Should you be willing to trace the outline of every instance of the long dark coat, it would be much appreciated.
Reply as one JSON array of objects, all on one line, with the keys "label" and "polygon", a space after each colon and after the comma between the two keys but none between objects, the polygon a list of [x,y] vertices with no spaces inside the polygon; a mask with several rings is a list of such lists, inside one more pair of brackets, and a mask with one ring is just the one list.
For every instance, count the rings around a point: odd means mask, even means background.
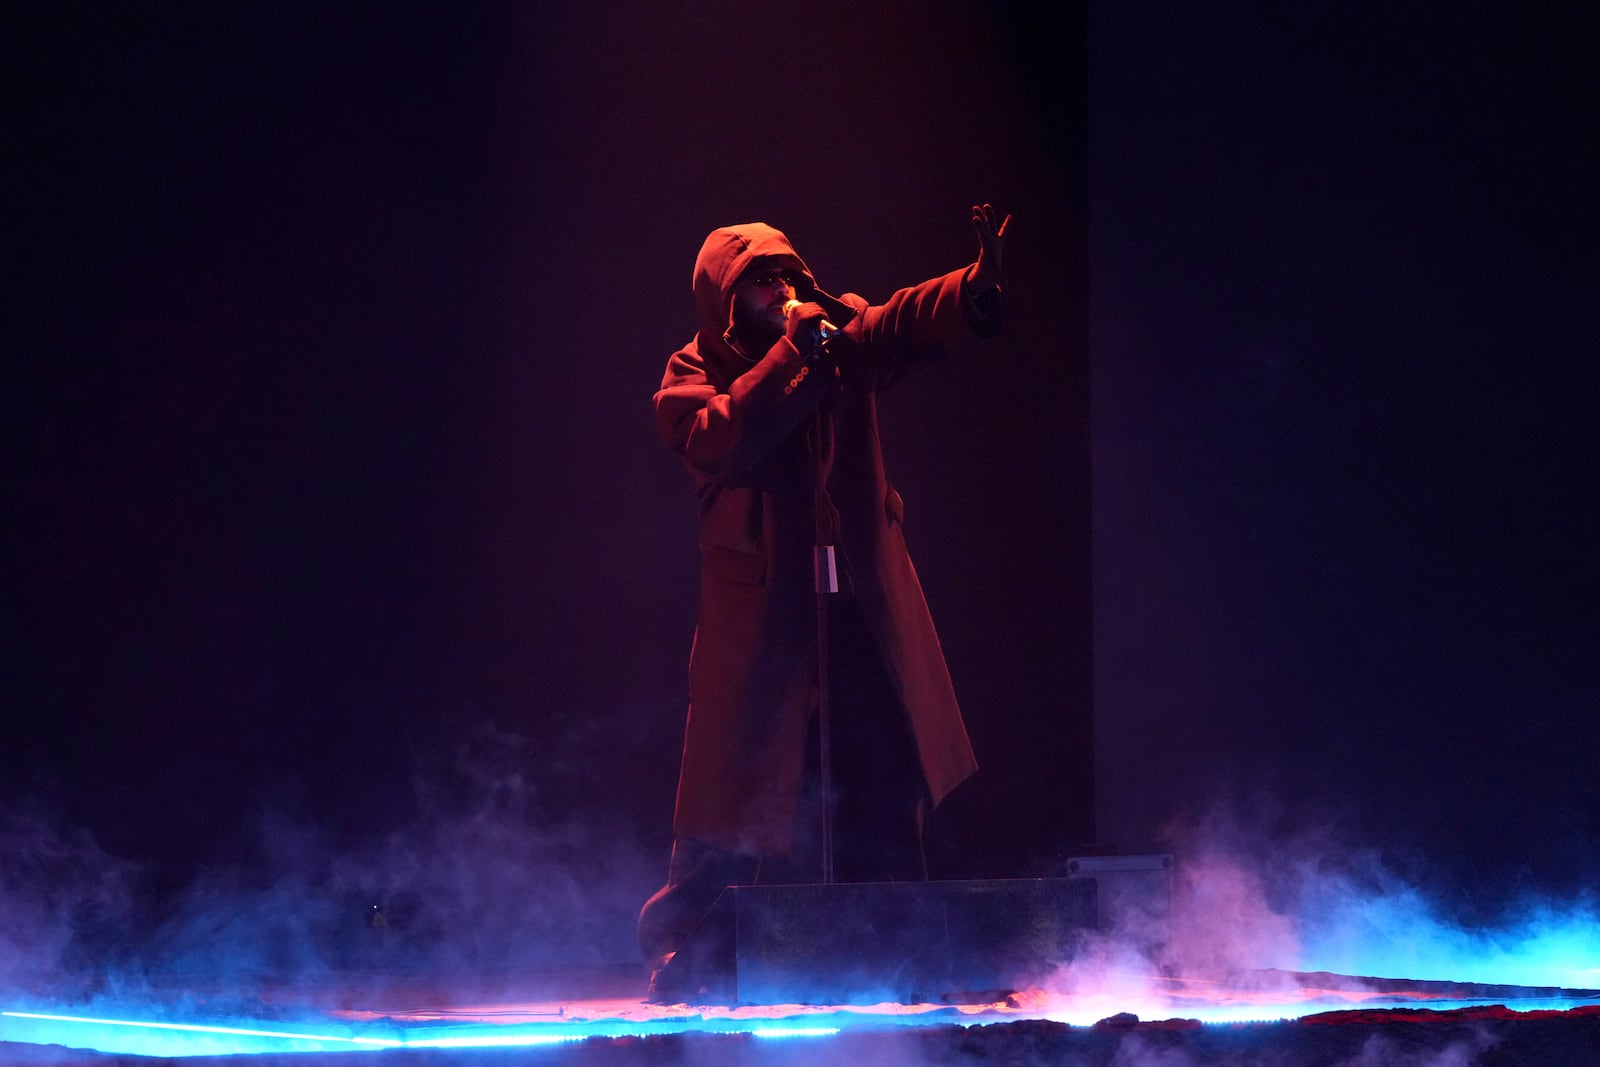
[{"label": "long dark coat", "polygon": [[[817,696],[813,550],[818,510],[909,719],[929,793],[935,805],[977,768],[938,640],[902,535],[903,503],[885,477],[876,409],[877,394],[914,366],[941,356],[954,344],[999,329],[998,294],[980,304],[964,293],[962,269],[897,292],[879,307],[851,293],[837,299],[823,293],[782,232],[756,222],[712,232],[695,263],[694,292],[701,325],[694,340],[671,356],[655,401],[658,429],[692,474],[701,518],[701,601],[689,672],[690,704],[675,813],[675,833],[754,856],[788,854],[805,765],[808,727]],[[731,326],[735,285],[752,263],[774,257],[804,274],[798,297],[821,302],[842,331],[821,359],[808,360],[785,338],[755,360],[738,351]]]}]

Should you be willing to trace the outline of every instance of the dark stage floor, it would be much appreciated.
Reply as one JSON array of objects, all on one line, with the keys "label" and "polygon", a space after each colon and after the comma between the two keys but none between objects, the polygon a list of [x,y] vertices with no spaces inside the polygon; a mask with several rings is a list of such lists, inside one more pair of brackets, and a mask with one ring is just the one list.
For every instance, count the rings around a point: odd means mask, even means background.
[{"label": "dark stage floor", "polygon": [[1032,990],[982,1004],[770,1005],[650,1005],[640,999],[641,979],[632,969],[523,976],[516,981],[459,978],[443,983],[356,973],[314,983],[224,989],[201,982],[129,995],[0,1005],[0,1064],[139,1063],[359,1064],[378,1052],[382,1064],[534,1064],[551,1065],[848,1063],[854,1065],[1069,1064],[1155,1067],[1224,1064],[1456,1067],[1505,1064],[1600,1064],[1600,991],[1353,978],[1349,976],[1265,971],[1208,979],[1105,973],[1072,989]]}]

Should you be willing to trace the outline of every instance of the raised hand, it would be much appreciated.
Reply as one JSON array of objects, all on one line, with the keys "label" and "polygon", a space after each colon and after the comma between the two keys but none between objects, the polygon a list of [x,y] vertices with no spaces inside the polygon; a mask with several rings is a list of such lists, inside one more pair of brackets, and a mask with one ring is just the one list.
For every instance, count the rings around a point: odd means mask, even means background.
[{"label": "raised hand", "polygon": [[1009,214],[999,221],[999,212],[991,204],[986,204],[972,206],[972,224],[977,234],[980,244],[977,260],[967,277],[968,289],[975,294],[986,292],[1000,284],[1003,278],[1003,239],[1011,218]]}]

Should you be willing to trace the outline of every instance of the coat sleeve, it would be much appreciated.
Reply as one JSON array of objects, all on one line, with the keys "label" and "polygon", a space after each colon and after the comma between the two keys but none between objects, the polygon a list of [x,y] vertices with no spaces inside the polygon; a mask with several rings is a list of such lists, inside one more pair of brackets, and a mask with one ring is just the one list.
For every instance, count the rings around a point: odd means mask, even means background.
[{"label": "coat sleeve", "polygon": [[[721,481],[736,480],[756,465],[819,404],[835,374],[832,359],[808,360],[785,338],[780,338],[763,357],[721,390],[708,374],[704,357],[695,341],[672,355],[654,400],[658,431],[664,442],[696,472]],[[866,373],[876,388],[886,387],[914,367],[940,358],[952,347],[974,336],[994,336],[1001,322],[998,292],[974,301],[962,283],[967,267],[896,292],[883,305],[872,306],[850,293],[844,299],[857,313],[844,329],[846,345],[836,345],[848,373]]]},{"label": "coat sleeve", "polygon": [[694,342],[671,356],[660,388],[654,396],[657,428],[664,442],[696,471],[721,480],[735,479],[753,467],[818,405],[833,371],[826,361],[808,360],[785,338],[780,338],[761,360],[733,380],[725,391],[717,388],[707,375],[704,359]]},{"label": "coat sleeve", "polygon": [[974,337],[987,338],[998,334],[1001,323],[1001,304],[998,290],[974,298],[965,288],[964,278],[969,268],[963,268],[896,292],[882,305],[868,306],[857,297],[858,314],[844,330],[861,365],[855,369],[869,373],[878,389],[888,387],[910,370],[943,358],[951,349]]}]

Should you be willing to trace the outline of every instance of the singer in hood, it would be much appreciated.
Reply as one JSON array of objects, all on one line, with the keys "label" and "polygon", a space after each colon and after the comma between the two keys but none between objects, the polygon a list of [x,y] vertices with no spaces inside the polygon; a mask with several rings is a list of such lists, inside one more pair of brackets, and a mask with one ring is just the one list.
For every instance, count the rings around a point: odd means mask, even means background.
[{"label": "singer in hood", "polygon": [[[700,605],[689,669],[689,707],[674,821],[676,838],[666,886],[647,902],[640,918],[641,948],[659,968],[726,885],[778,880],[819,881],[819,672],[827,675],[833,869],[841,882],[925,877],[920,834],[925,814],[977,769],[943,656],[903,535],[904,504],[885,475],[876,408],[878,394],[912,371],[975,338],[991,337],[999,331],[1003,223],[989,204],[971,211],[979,248],[976,263],[899,291],[877,306],[854,294],[829,296],[782,232],[761,222],[721,228],[709,234],[694,265],[693,292],[700,325],[694,338],[670,357],[654,400],[658,432],[687,468],[700,507]],[[819,632],[826,633],[826,657],[818,657]]]}]

